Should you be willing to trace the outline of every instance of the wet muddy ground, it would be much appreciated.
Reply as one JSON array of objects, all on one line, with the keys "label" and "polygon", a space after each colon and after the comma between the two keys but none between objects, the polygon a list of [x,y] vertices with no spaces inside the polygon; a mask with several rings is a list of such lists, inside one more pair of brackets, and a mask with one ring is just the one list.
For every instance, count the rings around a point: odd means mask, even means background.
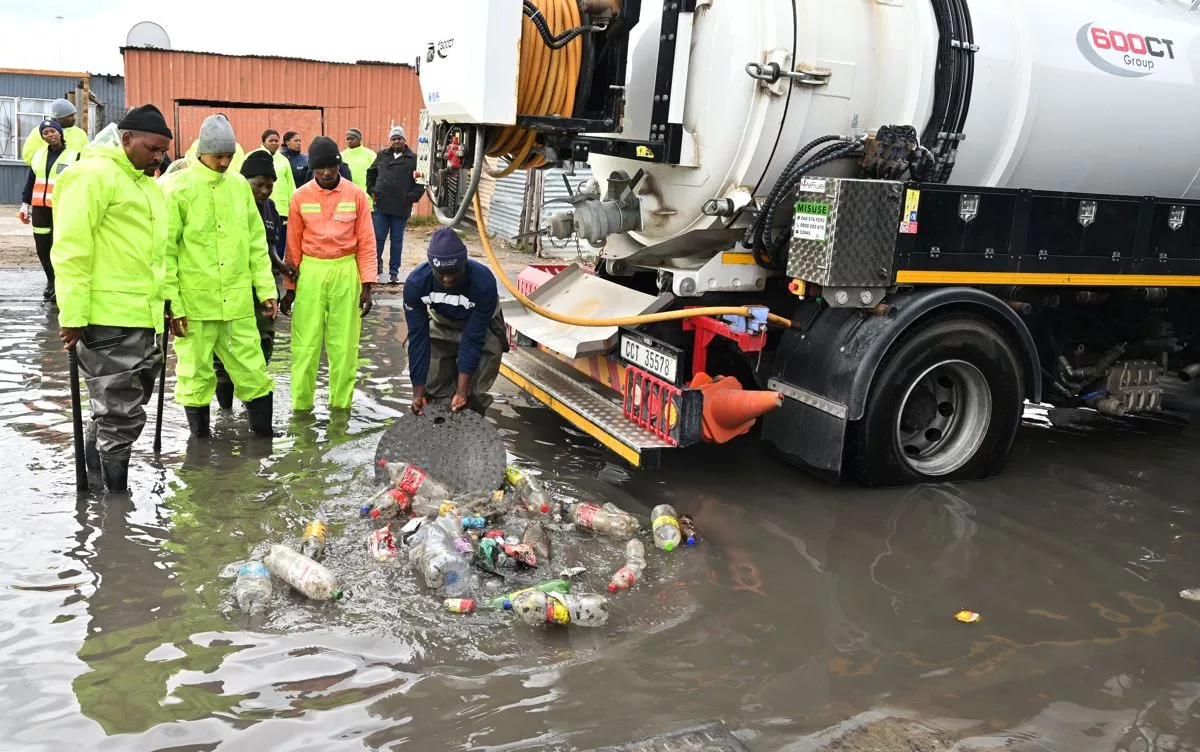
[{"label": "wet muddy ground", "polygon": [[[268,449],[250,439],[240,412],[217,416],[212,442],[189,446],[182,409],[168,401],[161,458],[151,455],[152,423],[135,449],[131,499],[74,495],[66,359],[56,344],[54,311],[40,302],[38,273],[0,271],[0,452],[6,457],[0,540],[0,736],[3,749],[174,750],[248,749],[584,750],[720,719],[754,750],[1188,750],[1200,747],[1200,605],[1178,599],[1178,589],[1200,585],[1197,551],[1200,435],[1185,419],[1103,422],[1086,413],[1029,411],[1006,474],[988,482],[875,491],[831,487],[766,459],[752,440],[672,455],[658,473],[636,473],[504,382],[492,415],[515,461],[543,469],[554,491],[611,501],[643,517],[664,500],[694,516],[706,540],[670,555],[652,551],[645,584],[615,597],[607,628],[533,631],[498,615],[451,616],[416,585],[406,564],[386,568],[367,561],[356,507],[369,492],[375,443],[408,402],[401,309],[384,300],[365,325],[359,390],[350,416],[332,417],[320,405],[313,419],[293,420],[286,411],[289,358],[285,326],[270,369],[277,381],[276,424],[283,434]],[[331,518],[331,565],[351,590],[342,604],[313,604],[277,588],[269,614],[253,622],[233,610],[221,569],[275,541],[294,542],[302,522],[319,511]],[[581,563],[590,569],[582,589],[600,592],[619,556],[604,540],[562,536],[554,566]],[[983,614],[978,624],[958,624],[952,614],[965,607]],[[1179,389],[1175,403],[1192,410],[1200,399]]]}]

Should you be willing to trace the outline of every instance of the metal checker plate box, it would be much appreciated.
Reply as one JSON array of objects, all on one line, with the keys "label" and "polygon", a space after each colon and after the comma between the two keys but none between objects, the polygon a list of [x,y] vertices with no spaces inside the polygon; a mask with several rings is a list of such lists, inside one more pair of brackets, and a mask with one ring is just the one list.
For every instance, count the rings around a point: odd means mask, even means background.
[{"label": "metal checker plate box", "polygon": [[826,178],[805,178],[794,194],[795,204],[787,271],[790,277],[827,287],[882,287],[890,284],[896,243],[900,225],[904,191],[901,182]]}]

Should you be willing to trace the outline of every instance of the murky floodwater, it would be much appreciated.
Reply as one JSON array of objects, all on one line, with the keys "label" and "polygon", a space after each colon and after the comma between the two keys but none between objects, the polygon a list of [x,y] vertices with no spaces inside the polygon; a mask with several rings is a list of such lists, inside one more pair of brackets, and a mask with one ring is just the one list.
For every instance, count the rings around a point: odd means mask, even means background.
[{"label": "murky floodwater", "polygon": [[[370,318],[362,352],[363,374],[353,413],[340,419],[287,420],[288,339],[281,335],[275,361],[277,425],[286,431],[268,451],[250,440],[241,413],[217,417],[211,443],[189,448],[182,410],[168,401],[161,465],[149,453],[152,423],[135,450],[132,499],[75,498],[65,358],[56,345],[54,315],[38,302],[10,300],[0,307],[0,450],[6,458],[0,534],[0,736],[3,749],[392,749],[587,749],[721,718],[755,750],[863,749],[1183,750],[1200,745],[1200,605],[1178,600],[1176,590],[1200,584],[1195,511],[1200,481],[1197,430],[1167,420],[1098,433],[1083,419],[1061,428],[1029,422],[1005,476],[991,482],[881,491],[828,487],[761,457],[752,443],[675,455],[660,473],[635,474],[508,386],[493,413],[515,459],[554,470],[561,489],[612,501],[642,515],[662,500],[693,514],[708,540],[669,557],[653,551],[646,585],[613,598],[611,623],[603,630],[533,631],[498,615],[450,616],[415,585],[406,564],[385,568],[367,560],[357,506],[371,486],[369,464],[382,429],[407,405],[400,309],[381,305]],[[332,519],[331,564],[351,590],[341,604],[312,604],[278,586],[270,613],[257,623],[230,609],[229,581],[218,579],[223,566],[292,536],[318,510]],[[554,566],[588,565],[588,590],[601,590],[618,556],[609,546],[582,538],[560,538]],[[964,626],[951,618],[962,607],[982,613],[982,623]]]}]

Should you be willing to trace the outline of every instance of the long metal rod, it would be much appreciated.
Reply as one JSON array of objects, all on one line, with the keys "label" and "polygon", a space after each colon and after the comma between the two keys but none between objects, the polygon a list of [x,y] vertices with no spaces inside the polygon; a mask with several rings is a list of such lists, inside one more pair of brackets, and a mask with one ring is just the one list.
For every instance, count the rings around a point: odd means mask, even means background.
[{"label": "long metal rod", "polygon": [[78,359],[75,345],[68,350],[70,390],[72,403],[72,416],[74,439],[75,469],[77,492],[83,493],[88,491],[89,487],[86,464],[82,416],[81,395]]},{"label": "long metal rod", "polygon": [[165,385],[167,362],[168,344],[170,333],[170,327],[169,323],[164,327],[162,353],[162,363],[159,378],[158,400],[153,451],[157,454],[161,451],[162,437],[162,428],[164,409]]}]

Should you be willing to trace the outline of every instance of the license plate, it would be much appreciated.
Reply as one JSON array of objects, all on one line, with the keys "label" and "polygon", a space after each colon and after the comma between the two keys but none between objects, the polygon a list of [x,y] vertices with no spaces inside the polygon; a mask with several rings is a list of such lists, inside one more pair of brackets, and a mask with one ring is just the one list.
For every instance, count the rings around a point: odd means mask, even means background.
[{"label": "license plate", "polygon": [[681,351],[674,347],[637,333],[622,331],[619,338],[619,352],[622,360],[638,367],[672,384],[677,384]]}]

